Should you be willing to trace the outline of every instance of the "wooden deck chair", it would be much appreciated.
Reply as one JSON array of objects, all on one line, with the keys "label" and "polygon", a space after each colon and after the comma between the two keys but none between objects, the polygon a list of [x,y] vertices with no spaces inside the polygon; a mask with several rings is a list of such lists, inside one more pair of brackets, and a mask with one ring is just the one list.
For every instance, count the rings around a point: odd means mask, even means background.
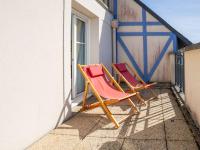
[{"label": "wooden deck chair", "polygon": [[[103,110],[109,119],[114,123],[116,128],[118,128],[120,123],[124,121],[131,116],[139,112],[135,105],[131,100],[130,97],[135,96],[136,92],[129,94],[131,93],[125,93],[121,87],[119,85],[114,79],[105,67],[105,66],[101,64],[89,65],[82,65],[78,64],[78,69],[79,67],[80,71],[85,79],[86,83],[85,85],[85,89],[83,99],[82,107],[81,111],[83,111],[93,109],[100,106]],[[113,115],[110,111],[107,106],[110,105],[115,104],[126,99],[130,104],[132,107],[132,113],[127,117],[118,122],[116,120]],[[86,101],[88,90],[89,86],[97,99],[99,101],[89,105],[86,105]]]},{"label": "wooden deck chair", "polygon": [[[156,98],[157,98],[157,94],[151,89],[155,84],[157,84],[156,82],[149,84],[148,84],[142,80],[142,79],[138,74],[136,70],[128,64],[126,63],[120,63],[118,64],[112,64],[112,66],[118,75],[118,83],[121,83],[119,82],[124,81],[128,86],[132,92],[137,92],[141,90],[148,89],[149,89],[153,96],[153,97],[148,100],[150,100]],[[133,75],[129,72],[129,70],[132,71]]]}]

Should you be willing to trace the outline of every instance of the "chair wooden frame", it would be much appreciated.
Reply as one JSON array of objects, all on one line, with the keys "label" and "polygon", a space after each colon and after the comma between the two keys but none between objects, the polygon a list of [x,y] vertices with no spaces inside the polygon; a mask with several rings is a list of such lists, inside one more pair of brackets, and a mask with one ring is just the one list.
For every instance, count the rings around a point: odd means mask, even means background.
[{"label": "chair wooden frame", "polygon": [[[88,65],[82,65],[78,64],[78,67],[81,73],[85,79],[85,89],[83,97],[82,107],[81,111],[84,111],[93,109],[97,107],[101,107],[105,113],[108,118],[114,123],[116,128],[119,128],[119,124],[121,123],[130,117],[135,114],[138,114],[139,112],[135,105],[131,100],[130,97],[132,97],[136,95],[138,93],[134,92],[132,93],[128,96],[121,99],[111,99],[103,100],[103,99],[99,94],[93,85],[91,81],[88,77],[86,73],[83,71],[82,67],[86,66]],[[129,116],[124,118],[118,122],[116,120],[113,115],[110,111],[107,106],[117,103],[124,100],[128,100],[128,101],[132,107],[132,111],[133,111]],[[118,90],[125,93],[124,91],[114,79],[106,68],[103,64],[92,64],[95,65],[102,65],[102,67],[107,77],[108,77],[112,84],[114,84],[117,89]],[[87,95],[90,86],[92,91],[92,92],[97,99],[98,102],[96,102],[92,104],[86,105]]]},{"label": "chair wooden frame", "polygon": [[[135,87],[129,83],[126,79],[116,67],[113,63],[112,66],[115,72],[117,73],[118,77],[118,83],[119,85],[121,81],[124,81],[128,86],[131,92],[137,92],[141,90],[148,89],[149,89],[153,96],[153,97],[148,100],[154,99],[158,97],[156,93],[150,88],[148,87],[150,87],[157,84],[156,82],[150,84],[146,84],[146,83],[138,74],[136,70],[127,63],[123,63],[129,68],[126,69],[128,69],[132,72],[133,72],[136,77],[137,80],[146,85],[139,87]],[[145,102],[143,101],[142,101],[143,103]]]}]

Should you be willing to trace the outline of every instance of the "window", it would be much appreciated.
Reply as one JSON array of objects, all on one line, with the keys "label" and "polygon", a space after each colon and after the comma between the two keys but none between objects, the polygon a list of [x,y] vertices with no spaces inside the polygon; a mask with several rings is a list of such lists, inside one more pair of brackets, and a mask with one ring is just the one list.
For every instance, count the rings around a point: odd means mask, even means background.
[{"label": "window", "polygon": [[87,23],[88,21],[86,17],[82,15],[75,11],[73,11],[72,16],[72,56],[72,78],[72,98],[74,99],[82,95],[82,94],[84,90],[84,80],[80,72],[77,67],[77,64],[83,64],[81,65],[87,64]]},{"label": "window", "polygon": [[112,0],[97,0],[97,2],[98,2],[106,9],[112,12]]}]

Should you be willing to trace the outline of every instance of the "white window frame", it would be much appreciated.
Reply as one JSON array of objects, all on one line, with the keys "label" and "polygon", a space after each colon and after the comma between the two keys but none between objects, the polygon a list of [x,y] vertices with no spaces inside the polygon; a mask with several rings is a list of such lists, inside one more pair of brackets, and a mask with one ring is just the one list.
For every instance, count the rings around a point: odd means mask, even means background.
[{"label": "white window frame", "polygon": [[[85,46],[86,52],[85,56],[86,64],[89,64],[89,57],[90,59],[89,52],[90,51],[89,44],[89,39],[90,41],[89,34],[90,36],[89,29],[89,21],[88,17],[87,17],[84,15],[73,9],[72,10],[72,25],[74,25],[74,23],[75,19],[79,19],[84,22],[85,22],[85,31],[86,33],[85,38],[86,42]],[[76,85],[75,81],[76,69],[74,69],[74,72],[72,69],[72,107],[80,103],[82,99],[83,92],[76,95]],[[73,64],[77,61],[75,60],[73,60],[76,55],[74,52],[77,52],[75,51],[76,49],[76,43],[75,45],[73,41],[76,41],[76,35],[73,35],[74,31],[75,33],[76,28],[72,27],[72,32],[71,30],[72,34],[72,60],[71,58],[72,67],[77,66],[77,64]]]}]

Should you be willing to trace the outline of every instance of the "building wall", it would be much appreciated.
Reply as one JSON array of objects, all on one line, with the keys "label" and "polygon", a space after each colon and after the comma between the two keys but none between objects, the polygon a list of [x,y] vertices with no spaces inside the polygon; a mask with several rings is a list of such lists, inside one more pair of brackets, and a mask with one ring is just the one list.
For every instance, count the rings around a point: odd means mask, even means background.
[{"label": "building wall", "polygon": [[112,33],[111,24],[111,20],[108,21],[102,20],[101,19],[99,28],[100,30],[100,35],[99,39],[100,43],[99,47],[100,49],[100,63],[102,63],[107,67],[110,72],[111,72],[112,68],[111,66],[112,62]]},{"label": "building wall", "polygon": [[185,63],[185,102],[189,109],[195,121],[200,125],[200,108],[199,110],[200,102],[199,100],[200,96],[200,91],[199,93],[200,85],[200,73],[198,70],[200,63],[200,49],[196,50],[192,50],[184,53]]},{"label": "building wall", "polygon": [[0,16],[1,20],[0,31],[0,88],[0,116],[1,120],[0,127],[1,132],[0,139],[0,149],[23,149],[34,141],[41,137],[51,129],[55,127],[61,109],[63,104],[63,24],[63,0],[20,0],[16,1],[6,0],[0,0]]},{"label": "building wall", "polygon": [[[91,30],[90,35],[90,63],[104,63],[108,66],[112,59],[112,43],[108,43],[111,39],[111,32],[110,23],[112,19],[112,15],[103,8],[94,0],[73,0],[71,5],[71,0],[62,1],[64,0],[20,0],[16,1],[6,0],[0,0],[0,16],[1,20],[0,27],[0,95],[0,116],[1,120],[0,129],[1,133],[0,138],[0,149],[23,149],[41,137],[71,115],[72,104],[71,97],[71,45],[71,13],[72,7],[87,15],[90,19]],[[107,54],[105,59],[103,55]]]},{"label": "building wall", "polygon": [[175,50],[176,50],[176,36],[167,28],[162,24],[159,21],[133,0],[117,0],[117,16],[119,23],[117,34],[117,50],[118,62],[126,62],[132,65],[137,71],[142,78],[147,81],[170,82],[172,79],[171,73],[174,62],[171,62],[169,54]]},{"label": "building wall", "polygon": [[89,63],[102,63],[106,65],[109,69],[111,72],[112,57],[112,27],[111,29],[112,14],[104,9],[101,5],[94,0],[90,0],[89,4],[87,0],[73,0],[72,5],[73,9],[88,17],[89,19],[89,24],[90,28],[89,31],[90,35],[89,40]]}]

